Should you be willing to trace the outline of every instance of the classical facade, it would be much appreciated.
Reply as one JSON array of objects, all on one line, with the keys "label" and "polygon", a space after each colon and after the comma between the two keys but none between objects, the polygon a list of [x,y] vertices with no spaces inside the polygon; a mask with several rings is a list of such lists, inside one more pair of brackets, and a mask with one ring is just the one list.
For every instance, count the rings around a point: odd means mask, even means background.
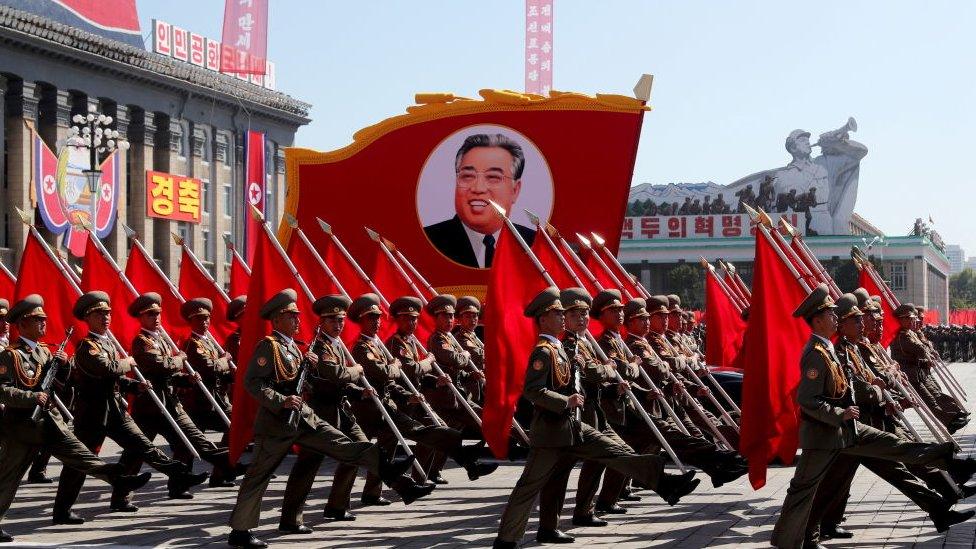
[{"label": "classical facade", "polygon": [[[0,136],[5,152],[0,160],[2,217],[0,228],[0,258],[12,271],[17,268],[28,230],[15,215],[14,207],[37,212],[31,196],[32,126],[50,149],[67,136],[72,116],[94,109],[114,118],[112,126],[130,141],[131,148],[123,153],[116,224],[103,243],[123,266],[128,248],[122,223],[134,229],[158,264],[175,280],[179,269],[180,248],[173,244],[172,233],[181,234],[221,284],[225,281],[229,256],[223,241],[225,235],[242,246],[244,218],[244,137],[248,129],[265,133],[267,216],[276,225],[284,202],[284,147],[292,145],[297,128],[308,123],[309,104],[239,79],[182,62],[42,17],[0,5]],[[146,171],[159,171],[202,180],[200,224],[147,217]],[[52,244],[58,243],[37,216],[36,225]]]}]

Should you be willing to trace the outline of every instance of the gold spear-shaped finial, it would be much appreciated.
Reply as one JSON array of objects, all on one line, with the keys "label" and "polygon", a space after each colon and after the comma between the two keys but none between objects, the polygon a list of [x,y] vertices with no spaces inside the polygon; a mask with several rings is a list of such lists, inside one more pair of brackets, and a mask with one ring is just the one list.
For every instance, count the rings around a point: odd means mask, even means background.
[{"label": "gold spear-shaped finial", "polygon": [[18,207],[15,207],[16,212],[20,218],[23,224],[30,226],[32,226],[32,221],[26,212]]},{"label": "gold spear-shaped finial", "polygon": [[531,223],[532,223],[538,227],[541,225],[541,219],[536,215],[528,209],[524,209],[524,211],[528,217]]},{"label": "gold spear-shaped finial", "polygon": [[547,222],[545,229],[548,234],[551,238],[560,238],[560,234],[556,228],[552,225],[548,223]]},{"label": "gold spear-shaped finial", "polygon": [[759,213],[753,208],[749,205],[745,203],[741,203],[752,221],[756,223],[758,216],[759,218]]},{"label": "gold spear-shaped finial", "polygon": [[251,214],[256,220],[262,223],[265,223],[265,218],[262,212],[258,209],[252,204],[250,206]]},{"label": "gold spear-shaped finial", "polygon": [[381,236],[378,233],[367,227],[364,227],[369,237],[373,240],[377,242],[381,242],[382,240]]},{"label": "gold spear-shaped finial", "polygon": [[488,201],[489,203],[501,217],[507,217],[507,213],[506,210],[497,203],[494,201],[489,199]]},{"label": "gold spear-shaped finial", "polygon": [[593,240],[599,248],[603,248],[605,243],[605,239],[604,239],[600,236],[594,232],[590,232],[593,238]]},{"label": "gold spear-shaped finial", "polygon": [[705,256],[700,256],[700,263],[702,267],[710,271],[714,271],[714,267],[703,257]]},{"label": "gold spear-shaped finial", "polygon": [[330,225],[322,219],[318,217],[316,217],[316,219],[322,231],[330,235],[332,234],[332,230]]},{"label": "gold spear-shaped finial", "polygon": [[759,222],[768,228],[772,228],[773,226],[772,220],[767,212],[766,212],[760,208],[758,211],[758,216]]},{"label": "gold spear-shaped finial", "polygon": [[177,233],[173,232],[171,234],[173,238],[175,244],[179,246],[183,246],[185,242],[185,240],[180,236]]},{"label": "gold spear-shaped finial", "polygon": [[287,212],[283,214],[283,218],[288,225],[293,229],[298,228],[298,222],[296,218],[292,215]]}]

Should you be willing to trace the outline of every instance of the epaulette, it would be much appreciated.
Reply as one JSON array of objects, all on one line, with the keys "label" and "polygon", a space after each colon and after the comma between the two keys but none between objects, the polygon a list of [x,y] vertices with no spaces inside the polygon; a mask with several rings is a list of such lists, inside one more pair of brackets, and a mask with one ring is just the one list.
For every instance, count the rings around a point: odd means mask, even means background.
[{"label": "epaulette", "polygon": [[818,342],[813,344],[813,348],[819,352],[824,358],[826,360],[830,363],[834,362],[833,358],[828,350],[824,347],[822,343]]}]

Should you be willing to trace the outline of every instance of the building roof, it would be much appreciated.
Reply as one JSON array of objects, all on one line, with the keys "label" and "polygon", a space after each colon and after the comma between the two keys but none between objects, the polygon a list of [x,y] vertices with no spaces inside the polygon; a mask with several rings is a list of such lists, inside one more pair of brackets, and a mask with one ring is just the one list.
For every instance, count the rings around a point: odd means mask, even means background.
[{"label": "building roof", "polygon": [[42,40],[52,45],[96,55],[112,61],[123,63],[137,70],[182,81],[187,84],[202,87],[227,96],[235,101],[241,100],[286,113],[306,121],[311,105],[280,92],[264,89],[250,83],[239,80],[233,76],[222,74],[176,60],[51,20],[35,14],[0,5],[0,40],[7,41],[20,35]]}]

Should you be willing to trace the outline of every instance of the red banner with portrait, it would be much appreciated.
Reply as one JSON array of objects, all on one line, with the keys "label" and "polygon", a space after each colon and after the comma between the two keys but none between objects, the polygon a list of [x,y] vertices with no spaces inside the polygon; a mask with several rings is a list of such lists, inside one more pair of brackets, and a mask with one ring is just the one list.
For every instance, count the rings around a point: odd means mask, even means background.
[{"label": "red banner with portrait", "polygon": [[[488,201],[492,200],[508,210],[522,237],[531,245],[536,231],[525,209],[568,234],[596,232],[606,236],[608,249],[617,251],[645,105],[632,97],[552,92],[549,98],[483,89],[481,101],[456,98],[448,94],[417,95],[418,104],[403,114],[357,132],[351,146],[325,153],[302,149],[286,149],[288,188],[286,210],[295,216],[317,249],[326,246],[327,235],[316,229],[316,216],[326,221],[358,260],[371,262],[375,245],[363,229],[364,224],[390,237],[439,292],[485,297],[490,265],[502,226]],[[291,228],[283,224],[279,236],[287,241]]]}]

